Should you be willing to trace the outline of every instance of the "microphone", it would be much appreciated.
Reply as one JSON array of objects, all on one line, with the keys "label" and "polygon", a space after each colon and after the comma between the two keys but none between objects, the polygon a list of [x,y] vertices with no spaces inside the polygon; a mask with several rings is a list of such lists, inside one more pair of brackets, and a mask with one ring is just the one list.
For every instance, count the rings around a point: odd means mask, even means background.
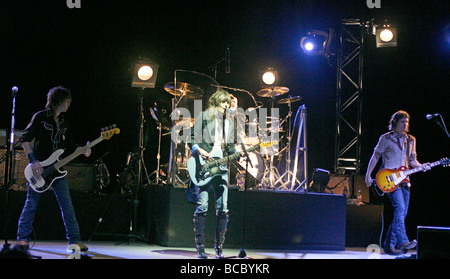
[{"label": "microphone", "polygon": [[226,108],[225,110],[226,114],[230,115],[234,115],[238,113],[237,112],[230,109],[231,108]]},{"label": "microphone", "polygon": [[225,73],[227,74],[231,73],[230,60],[230,50],[227,46],[226,54],[227,62],[227,64],[225,68]]},{"label": "microphone", "polygon": [[12,89],[12,96],[14,96],[18,91],[18,87],[17,86],[13,86]]},{"label": "microphone", "polygon": [[438,113],[434,113],[436,114],[427,114],[426,117],[427,120],[431,120],[432,119],[440,116],[440,114]]}]

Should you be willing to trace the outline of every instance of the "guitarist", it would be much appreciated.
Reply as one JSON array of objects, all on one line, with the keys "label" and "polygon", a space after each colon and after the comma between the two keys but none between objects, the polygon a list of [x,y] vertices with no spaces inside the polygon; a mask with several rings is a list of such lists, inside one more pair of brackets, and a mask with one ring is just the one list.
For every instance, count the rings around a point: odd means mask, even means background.
[{"label": "guitarist", "polygon": [[[35,113],[20,139],[23,148],[30,162],[32,171],[38,176],[42,175],[43,169],[39,162],[47,159],[52,153],[58,149],[74,150],[80,147],[74,143],[70,135],[64,114],[69,108],[71,101],[71,92],[62,86],[58,86],[50,89],[47,95],[46,109]],[[69,245],[76,244],[80,247],[81,251],[87,251],[88,247],[81,242],[78,222],[77,221],[71,199],[68,184],[65,177],[55,181],[52,185],[52,187],[61,210],[62,216],[67,234],[66,235]],[[40,198],[41,194],[28,187],[27,198],[20,217],[18,224],[17,238],[18,242],[23,248],[28,249],[31,236],[34,217]],[[90,156],[92,150],[86,149],[82,151],[86,157]],[[34,149],[31,143],[34,139]]]},{"label": "guitarist", "polygon": [[[366,173],[365,180],[368,187],[372,185],[374,180],[371,175],[380,158],[382,158],[382,168],[396,169],[402,166],[409,166],[413,168],[421,167],[423,165],[417,161],[416,146],[416,138],[409,134],[409,122],[410,118],[409,114],[405,111],[400,110],[392,115],[388,127],[390,132],[381,135],[372,155],[370,159]],[[383,246],[385,253],[393,255],[398,255],[416,247],[417,240],[409,241],[406,233],[405,220],[408,209],[410,197],[410,182],[406,183],[402,182],[396,190],[387,194],[391,201],[394,209],[394,218],[388,229]],[[428,163],[424,164],[425,171],[431,169]]]},{"label": "guitarist", "polygon": [[[201,112],[195,120],[194,126],[191,131],[191,136],[189,145],[192,152],[192,156],[200,156],[206,160],[210,157],[210,153],[215,150],[219,150],[223,155],[229,155],[237,152],[234,147],[234,127],[233,120],[226,116],[230,116],[227,111],[230,106],[231,102],[230,94],[223,89],[219,89],[209,98],[208,109]],[[223,258],[222,248],[224,243],[226,230],[229,217],[227,208],[228,192],[228,172],[222,175],[214,177],[209,184],[200,187],[196,185],[195,188],[198,199],[196,208],[194,214],[194,224],[195,242],[198,255],[199,258],[207,258],[205,251],[205,225],[208,206],[209,191],[212,189],[215,195],[216,207],[216,219],[215,244],[216,258]]]}]

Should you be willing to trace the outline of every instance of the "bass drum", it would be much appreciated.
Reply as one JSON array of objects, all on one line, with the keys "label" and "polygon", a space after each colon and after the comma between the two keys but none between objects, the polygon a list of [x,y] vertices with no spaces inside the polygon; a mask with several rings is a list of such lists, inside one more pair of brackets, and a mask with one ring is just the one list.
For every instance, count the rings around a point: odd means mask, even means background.
[{"label": "bass drum", "polygon": [[[249,157],[251,162],[251,165],[249,161],[248,167],[249,177],[248,175],[249,182],[248,186],[253,187],[259,182],[260,182],[264,174],[265,166],[263,156],[259,153],[254,151],[249,153]],[[246,157],[242,157],[237,161],[232,162],[231,175],[231,184],[235,183],[235,179],[241,173],[245,174],[246,164]],[[240,145],[236,145],[236,150],[241,151]],[[252,146],[246,146],[246,148],[250,148]]]}]

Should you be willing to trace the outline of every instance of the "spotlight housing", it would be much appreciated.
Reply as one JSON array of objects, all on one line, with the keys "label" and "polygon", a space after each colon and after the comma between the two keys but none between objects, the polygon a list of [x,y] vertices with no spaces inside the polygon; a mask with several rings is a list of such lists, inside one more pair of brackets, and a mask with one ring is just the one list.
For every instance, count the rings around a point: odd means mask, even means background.
[{"label": "spotlight housing", "polygon": [[397,45],[397,32],[396,28],[389,24],[384,24],[376,27],[376,46],[377,48],[386,47],[396,47]]},{"label": "spotlight housing", "polygon": [[328,48],[330,42],[330,38],[329,33],[322,31],[318,30],[314,30],[307,33],[307,36],[301,38],[300,45],[304,52],[308,55],[323,55]]},{"label": "spotlight housing", "polygon": [[157,76],[159,67],[160,66],[150,61],[138,61],[134,66],[134,67],[131,86],[134,87],[150,88],[154,88],[156,83]]}]

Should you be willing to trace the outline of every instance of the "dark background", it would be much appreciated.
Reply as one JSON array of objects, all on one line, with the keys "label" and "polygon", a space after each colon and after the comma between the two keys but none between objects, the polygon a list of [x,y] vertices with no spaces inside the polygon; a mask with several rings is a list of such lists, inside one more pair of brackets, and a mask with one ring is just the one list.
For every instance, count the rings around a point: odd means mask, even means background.
[{"label": "dark background", "polygon": [[[300,38],[312,29],[338,28],[341,18],[365,18],[388,19],[397,24],[399,32],[398,48],[375,49],[373,38],[368,38],[365,56],[362,135],[362,175],[380,135],[386,132],[389,118],[396,110],[403,109],[411,114],[411,133],[417,137],[417,150],[420,162],[432,162],[449,155],[449,140],[441,128],[433,122],[425,119],[427,113],[439,113],[449,122],[448,104],[450,43],[445,36],[446,29],[448,37],[448,4],[444,1],[403,1],[381,0],[382,9],[368,9],[365,0],[353,1],[184,1],[95,1],[81,0],[82,9],[68,9],[65,0],[7,1],[0,3],[1,32],[0,128],[6,129],[10,126],[11,112],[11,89],[15,84],[19,89],[16,102],[16,129],[23,130],[35,112],[44,108],[48,90],[55,85],[62,85],[72,90],[73,100],[68,114],[75,139],[80,145],[99,136],[100,128],[115,123],[121,130],[120,134],[94,148],[91,157],[78,159],[82,162],[93,162],[109,151],[104,159],[113,177],[125,167],[127,153],[135,149],[138,139],[138,89],[130,87],[131,67],[139,58],[149,58],[160,65],[156,87],[144,90],[145,130],[145,158],[149,173],[156,169],[157,133],[156,125],[148,110],[155,103],[170,111],[171,97],[164,89],[164,85],[173,80],[175,69],[195,71],[214,76],[210,66],[225,56],[226,47],[231,50],[231,74],[225,74],[224,63],[218,65],[217,80],[220,84],[247,90],[268,107],[268,100],[255,95],[259,88],[258,71],[270,66],[278,69],[282,86],[288,87],[291,95],[301,95],[303,100],[293,105],[294,114],[301,104],[306,104],[308,111],[309,171],[317,167],[333,170],[334,158],[336,66],[320,56],[306,56],[299,47]],[[449,209],[449,169],[438,167],[431,172],[414,174],[408,225],[413,238],[416,225],[450,226]],[[165,136],[162,145],[162,163],[168,162],[170,137]],[[244,109],[250,103],[247,95],[237,96]]]}]

